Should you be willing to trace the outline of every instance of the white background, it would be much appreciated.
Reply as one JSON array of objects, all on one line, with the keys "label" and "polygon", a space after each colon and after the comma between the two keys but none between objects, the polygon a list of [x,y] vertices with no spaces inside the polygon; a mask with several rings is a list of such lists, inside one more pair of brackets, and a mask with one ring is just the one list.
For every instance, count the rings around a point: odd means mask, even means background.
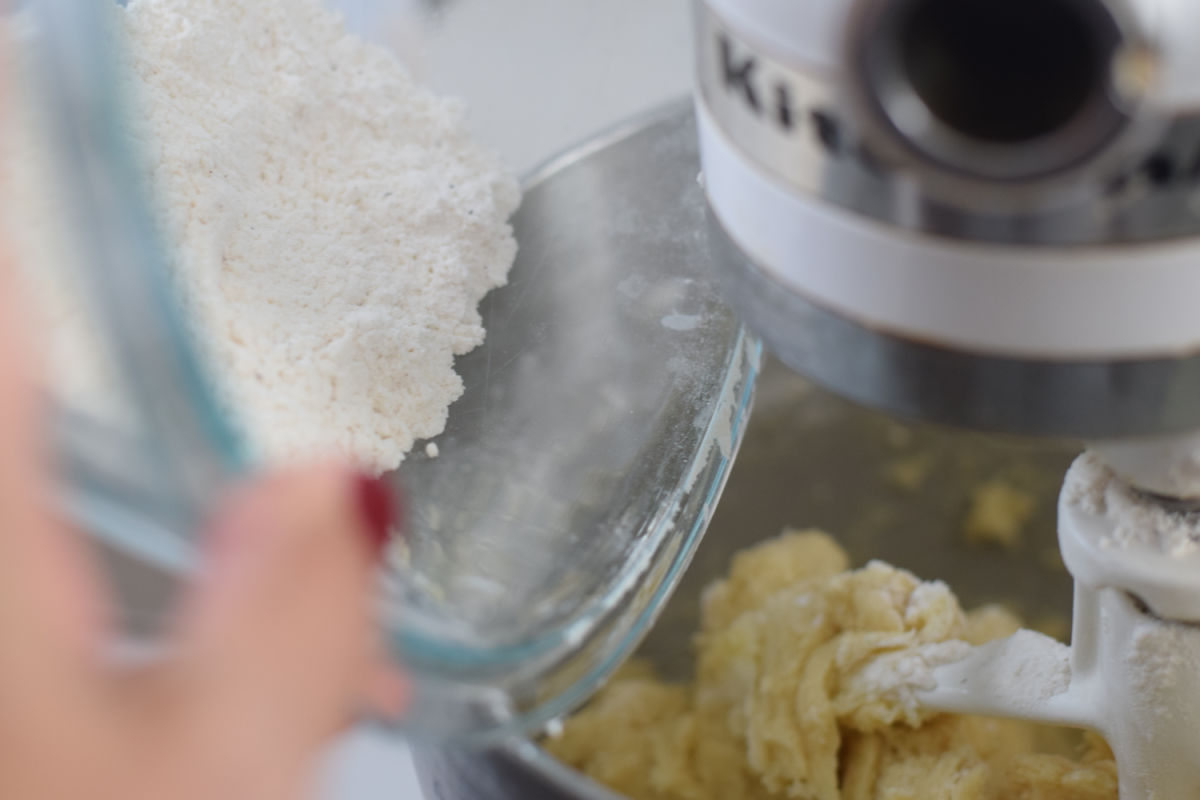
[{"label": "white background", "polygon": [[[482,140],[499,150],[520,173],[594,132],[690,90],[690,33],[689,0],[458,0],[450,4],[442,19],[432,28],[399,17],[395,11],[418,0],[340,0],[352,27],[390,44],[420,78],[440,90],[466,99],[474,129]],[[319,800],[419,800],[420,794],[405,745],[374,733],[359,730],[335,747],[316,793]],[[388,24],[380,24],[381,7],[390,11]]]}]

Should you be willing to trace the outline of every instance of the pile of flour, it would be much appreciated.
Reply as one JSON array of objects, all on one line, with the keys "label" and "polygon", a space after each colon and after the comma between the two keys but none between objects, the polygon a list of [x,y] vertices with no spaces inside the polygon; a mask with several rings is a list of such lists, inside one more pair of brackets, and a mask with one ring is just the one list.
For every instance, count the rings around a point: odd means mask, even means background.
[{"label": "pile of flour", "polygon": [[[504,283],[517,251],[508,219],[519,203],[519,187],[509,171],[468,136],[462,106],[416,85],[390,52],[346,34],[340,19],[315,0],[136,0],[116,11],[118,32],[127,39],[133,97],[139,105],[146,173],[161,208],[160,222],[181,296],[225,401],[268,462],[319,452],[346,455],[379,472],[395,468],[416,441],[442,432],[449,406],[463,391],[452,360],[479,345],[485,336],[477,306],[487,292]],[[10,208],[18,230],[25,204]],[[19,146],[10,146],[8,158],[24,159]]]}]

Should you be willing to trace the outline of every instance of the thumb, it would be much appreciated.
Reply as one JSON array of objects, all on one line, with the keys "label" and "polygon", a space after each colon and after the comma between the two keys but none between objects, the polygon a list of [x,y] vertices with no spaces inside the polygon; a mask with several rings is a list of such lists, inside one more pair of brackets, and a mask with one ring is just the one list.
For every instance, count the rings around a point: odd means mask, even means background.
[{"label": "thumb", "polygon": [[204,688],[195,696],[222,731],[240,731],[251,753],[265,741],[296,746],[302,755],[345,725],[360,703],[373,671],[377,628],[374,620],[375,568],[395,512],[386,486],[337,467],[323,467],[274,476],[235,497],[213,532],[214,548],[206,572],[181,622],[179,648],[182,664]]}]

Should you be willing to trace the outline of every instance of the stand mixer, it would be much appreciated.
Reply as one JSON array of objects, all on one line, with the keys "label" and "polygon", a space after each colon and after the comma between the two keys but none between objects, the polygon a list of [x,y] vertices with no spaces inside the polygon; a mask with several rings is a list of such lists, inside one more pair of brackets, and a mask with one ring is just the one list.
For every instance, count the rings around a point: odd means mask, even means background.
[{"label": "stand mixer", "polygon": [[[1189,41],[1200,28],[1200,6],[1185,0],[856,0],[709,0],[696,6],[698,68],[697,109],[705,184],[726,297],[787,365],[848,398],[905,417],[999,432],[1084,439],[1092,444],[1068,476],[1059,507],[1059,548],[1076,585],[1071,647],[1027,633],[977,650],[964,661],[940,667],[918,696],[930,708],[1087,727],[1105,734],[1117,755],[1123,798],[1200,797],[1200,672],[1200,568],[1191,550],[1200,475],[1195,429],[1200,428],[1200,324],[1196,237],[1200,232],[1200,51]],[[1168,527],[1176,532],[1173,552],[1164,543]]]},{"label": "stand mixer", "polygon": [[[1199,723],[1200,589],[1188,531],[1200,493],[1200,277],[1196,270],[1200,171],[1200,4],[1181,0],[705,0],[695,3],[698,138],[711,226],[703,237],[703,199],[697,200],[694,127],[656,120],[637,132],[611,133],[527,182],[526,206],[516,220],[528,281],[490,305],[505,323],[534,307],[556,322],[567,296],[575,302],[564,322],[531,342],[519,326],[497,327],[476,363],[487,377],[464,405],[493,415],[475,439],[459,430],[458,451],[476,478],[482,435],[503,431],[503,411],[531,431],[524,456],[546,455],[544,443],[584,429],[567,413],[609,401],[613,412],[594,438],[622,446],[603,475],[547,461],[527,488],[511,480],[512,442],[501,441],[494,501],[470,518],[411,530],[416,566],[476,564],[474,544],[515,552],[514,531],[563,583],[562,598],[541,621],[509,584],[485,599],[518,608],[527,626],[492,648],[426,648],[428,665],[414,659],[411,640],[435,630],[405,628],[422,610],[408,597],[391,630],[407,666],[445,679],[442,698],[450,708],[528,654],[565,670],[549,683],[539,665],[497,691],[499,711],[453,717],[441,707],[421,718],[449,728],[531,729],[581,703],[630,651],[687,564],[735,456],[758,365],[758,351],[710,294],[701,269],[714,261],[725,298],[790,367],[853,400],[901,416],[989,431],[1086,440],[1092,451],[1074,468],[1060,502],[1060,545],[1076,584],[1073,645],[1022,633],[936,670],[918,695],[932,709],[1002,715],[1093,728],[1105,734],[1118,756],[1124,798],[1180,798],[1200,794],[1200,755],[1192,742]],[[679,414],[687,437],[662,437],[682,454],[639,436],[631,418],[663,431],[660,395],[647,394],[644,410],[618,391],[653,383],[615,358],[612,374],[635,379],[592,387],[597,362],[562,359],[580,373],[568,376],[554,357],[588,314],[644,344],[674,342],[675,363],[695,367],[695,352],[716,354],[691,372],[698,399]],[[425,521],[450,517],[435,503],[438,485],[450,500],[483,495],[453,472],[455,447],[436,464],[415,462],[405,480],[430,502]],[[593,562],[562,571],[545,553],[593,527],[620,541],[603,555],[612,586],[573,588],[601,572]],[[83,50],[64,36],[69,93],[106,128]],[[681,383],[654,352],[643,363],[668,397]],[[506,404],[521,386],[537,386],[543,414]],[[180,461],[193,463],[219,435],[200,430]],[[145,558],[184,572],[192,552],[185,549]],[[490,366],[495,363],[532,370],[525,380],[504,384]],[[465,531],[464,559],[442,559],[448,534]],[[578,497],[578,486],[592,487],[591,517],[559,499]],[[629,481],[629,463],[650,471],[664,453],[675,458],[645,480]],[[627,482],[645,507],[616,507]],[[547,503],[545,475],[571,477]],[[673,483],[682,487],[665,502],[644,488]],[[68,33],[74,4],[50,3]],[[639,289],[622,270],[655,266]],[[596,444],[585,441],[577,466],[594,467]],[[199,469],[189,501],[215,481]],[[582,597],[591,603],[586,620],[567,619]],[[512,564],[512,575],[529,576],[531,558]],[[167,415],[162,435],[188,429]],[[564,403],[563,382],[587,402]],[[540,635],[563,618],[559,640]],[[584,652],[579,663],[564,661],[560,651]],[[472,610],[492,609],[464,590]],[[107,203],[113,214],[128,213],[129,203]],[[172,386],[199,382],[171,372]],[[234,469],[213,457],[218,478]],[[612,343],[606,327],[588,341]],[[559,765],[542,771],[567,784]],[[548,505],[564,518],[546,525]],[[65,114],[63,128],[86,130]]]}]

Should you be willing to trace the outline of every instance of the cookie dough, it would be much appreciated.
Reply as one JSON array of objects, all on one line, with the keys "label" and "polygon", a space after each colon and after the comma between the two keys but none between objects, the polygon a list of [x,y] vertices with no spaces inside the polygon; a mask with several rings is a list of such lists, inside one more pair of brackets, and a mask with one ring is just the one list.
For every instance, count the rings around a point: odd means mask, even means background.
[{"label": "cookie dough", "polygon": [[1020,546],[1024,530],[1036,511],[1036,497],[1032,493],[1016,487],[1003,480],[996,479],[982,484],[974,489],[971,496],[971,504],[964,522],[964,533],[968,542],[978,545],[990,545],[1013,551]]},{"label": "cookie dough", "polygon": [[[657,678],[646,664],[631,665],[546,745],[555,756],[615,790],[637,800],[1095,800],[1117,799],[1117,773],[1111,753],[1098,737],[1065,748],[1062,736],[1026,723],[927,713],[913,700],[912,691],[934,665],[956,657],[968,643],[978,644],[1012,633],[1020,623],[1009,613],[993,606],[965,615],[945,584],[922,582],[908,573],[878,562],[850,572],[846,555],[829,537],[817,532],[791,532],[736,556],[728,577],[712,586],[704,596],[694,683],[674,686]],[[1058,753],[1074,749],[1083,753],[1074,758]]]}]

